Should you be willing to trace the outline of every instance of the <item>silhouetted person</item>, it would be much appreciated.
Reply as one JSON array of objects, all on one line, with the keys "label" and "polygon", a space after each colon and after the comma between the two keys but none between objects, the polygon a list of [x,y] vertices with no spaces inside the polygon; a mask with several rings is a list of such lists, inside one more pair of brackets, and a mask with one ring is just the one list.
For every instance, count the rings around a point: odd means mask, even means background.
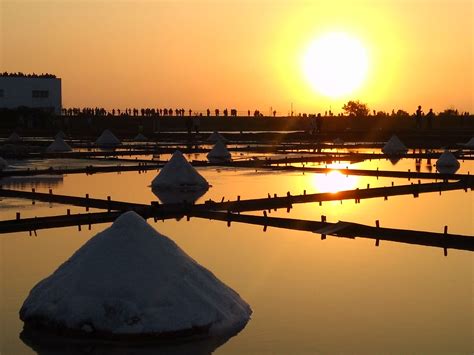
[{"label": "silhouetted person", "polygon": [[318,113],[316,119],[316,127],[317,133],[321,133],[322,129],[322,118],[320,113]]},{"label": "silhouetted person", "polygon": [[198,116],[194,116],[192,119],[193,127],[197,135],[198,133],[199,135],[200,121],[200,120]]},{"label": "silhouetted person", "polygon": [[432,129],[434,115],[433,110],[431,107],[430,109],[426,116],[427,122],[427,127],[428,129]]},{"label": "silhouetted person", "polygon": [[188,136],[190,136],[192,131],[193,126],[192,117],[190,116],[189,115],[186,119],[186,127],[188,134]]},{"label": "silhouetted person", "polygon": [[416,109],[416,114],[415,118],[416,122],[416,128],[419,129],[421,128],[421,124],[422,116],[423,112],[422,111],[421,105],[419,105],[417,111]]}]

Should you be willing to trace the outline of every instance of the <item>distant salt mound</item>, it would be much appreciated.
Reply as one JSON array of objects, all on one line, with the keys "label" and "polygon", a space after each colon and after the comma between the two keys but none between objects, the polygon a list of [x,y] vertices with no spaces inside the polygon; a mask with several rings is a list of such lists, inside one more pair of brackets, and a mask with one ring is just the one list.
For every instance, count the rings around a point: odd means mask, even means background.
[{"label": "distant salt mound", "polygon": [[68,152],[72,151],[72,149],[61,137],[57,137],[47,148],[46,150],[48,153],[57,152]]},{"label": "distant salt mound", "polygon": [[136,135],[133,140],[136,142],[144,142],[148,141],[148,138],[141,133],[140,133]]},{"label": "distant salt mound", "polygon": [[388,155],[405,154],[408,150],[407,148],[396,135],[392,135],[392,137],[387,142],[382,149],[383,153]]},{"label": "distant salt mound", "polygon": [[1,157],[0,158],[0,171],[2,171],[8,167],[8,164],[6,160]]},{"label": "distant salt mound", "polygon": [[474,149],[474,137],[472,137],[468,142],[464,144],[465,147],[470,149]]},{"label": "distant salt mound", "polygon": [[103,131],[103,132],[98,138],[95,143],[100,147],[108,148],[113,147],[115,147],[121,144],[121,141],[109,130],[107,129]]},{"label": "distant salt mound", "polygon": [[[451,169],[449,168],[455,168],[457,170],[460,166],[459,162],[456,158],[453,153],[452,154],[449,150],[445,150],[441,155],[436,162],[436,169],[440,172],[450,171]],[[449,169],[444,169],[447,168]]]},{"label": "distant salt mound", "polygon": [[55,135],[54,139],[55,137],[55,139],[60,138],[64,140],[66,138],[66,134],[61,130]]},{"label": "distant salt mound", "polygon": [[31,291],[20,310],[20,319],[25,322],[25,328],[55,331],[64,335],[72,335],[102,339],[141,339],[146,336],[162,339],[189,337],[215,336],[243,328],[248,321],[252,312],[250,306],[234,291],[219,280],[209,271],[191,258],[171,240],[157,232],[141,217],[134,212],[127,212],[121,216],[108,228],[94,236],[51,275],[37,284]]},{"label": "distant salt mound", "polygon": [[223,141],[218,140],[212,149],[207,155],[208,160],[212,163],[223,162],[227,162],[231,160],[231,155]]},{"label": "distant salt mound", "polygon": [[222,135],[217,131],[214,131],[207,139],[208,142],[212,142],[214,143],[219,141],[224,142],[228,142],[228,140]]},{"label": "distant salt mound", "polygon": [[169,189],[189,191],[206,190],[209,188],[209,184],[204,177],[200,175],[198,171],[189,163],[180,151],[175,151],[171,158],[164,166],[159,173],[154,179],[151,184],[154,189]]},{"label": "distant salt mound", "polygon": [[345,141],[340,138],[339,137],[333,140],[333,144],[338,145],[344,145]]},{"label": "distant salt mound", "polygon": [[12,143],[17,143],[22,141],[22,138],[15,132],[13,132],[6,140],[7,142]]}]

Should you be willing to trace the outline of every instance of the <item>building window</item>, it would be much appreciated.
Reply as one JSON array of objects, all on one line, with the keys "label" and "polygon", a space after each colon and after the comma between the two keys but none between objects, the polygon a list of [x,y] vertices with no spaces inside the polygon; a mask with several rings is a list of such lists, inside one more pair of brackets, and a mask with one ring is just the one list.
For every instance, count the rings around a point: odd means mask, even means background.
[{"label": "building window", "polygon": [[47,90],[33,90],[32,93],[32,97],[35,98],[48,98],[49,96],[49,91]]},{"label": "building window", "polygon": [[4,90],[2,89],[0,89],[0,98],[3,98],[4,96]]}]

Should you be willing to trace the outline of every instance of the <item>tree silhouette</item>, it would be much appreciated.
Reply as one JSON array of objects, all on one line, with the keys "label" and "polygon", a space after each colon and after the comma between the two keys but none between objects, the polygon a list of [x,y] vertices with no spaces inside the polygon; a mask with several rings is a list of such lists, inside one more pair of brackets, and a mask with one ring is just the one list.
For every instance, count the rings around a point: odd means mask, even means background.
[{"label": "tree silhouette", "polygon": [[362,103],[358,100],[354,101],[350,100],[352,101],[348,101],[348,103],[344,104],[342,108],[349,116],[354,117],[367,117],[370,111],[367,105],[368,104]]}]

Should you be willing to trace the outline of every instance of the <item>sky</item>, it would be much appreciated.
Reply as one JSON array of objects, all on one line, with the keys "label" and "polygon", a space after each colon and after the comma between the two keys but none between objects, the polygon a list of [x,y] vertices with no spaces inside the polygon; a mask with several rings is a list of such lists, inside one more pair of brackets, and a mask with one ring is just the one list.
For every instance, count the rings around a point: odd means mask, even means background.
[{"label": "sky", "polygon": [[[51,72],[62,78],[63,107],[103,107],[107,108],[148,107],[178,107],[198,111],[217,108],[236,108],[241,111],[260,109],[263,114],[275,109],[278,114],[288,114],[292,105],[295,112],[317,113],[330,109],[337,114],[345,102],[353,99],[367,103],[370,109],[389,111],[403,109],[413,113],[418,105],[438,111],[452,108],[474,112],[474,0],[346,0],[307,1],[273,0],[185,0],[181,1],[135,0],[0,0],[0,71],[34,73]],[[325,34],[332,32],[344,33],[358,40],[366,50],[368,61],[367,75],[359,88],[341,97],[328,97],[315,90],[304,71],[302,63],[310,44]]]}]

